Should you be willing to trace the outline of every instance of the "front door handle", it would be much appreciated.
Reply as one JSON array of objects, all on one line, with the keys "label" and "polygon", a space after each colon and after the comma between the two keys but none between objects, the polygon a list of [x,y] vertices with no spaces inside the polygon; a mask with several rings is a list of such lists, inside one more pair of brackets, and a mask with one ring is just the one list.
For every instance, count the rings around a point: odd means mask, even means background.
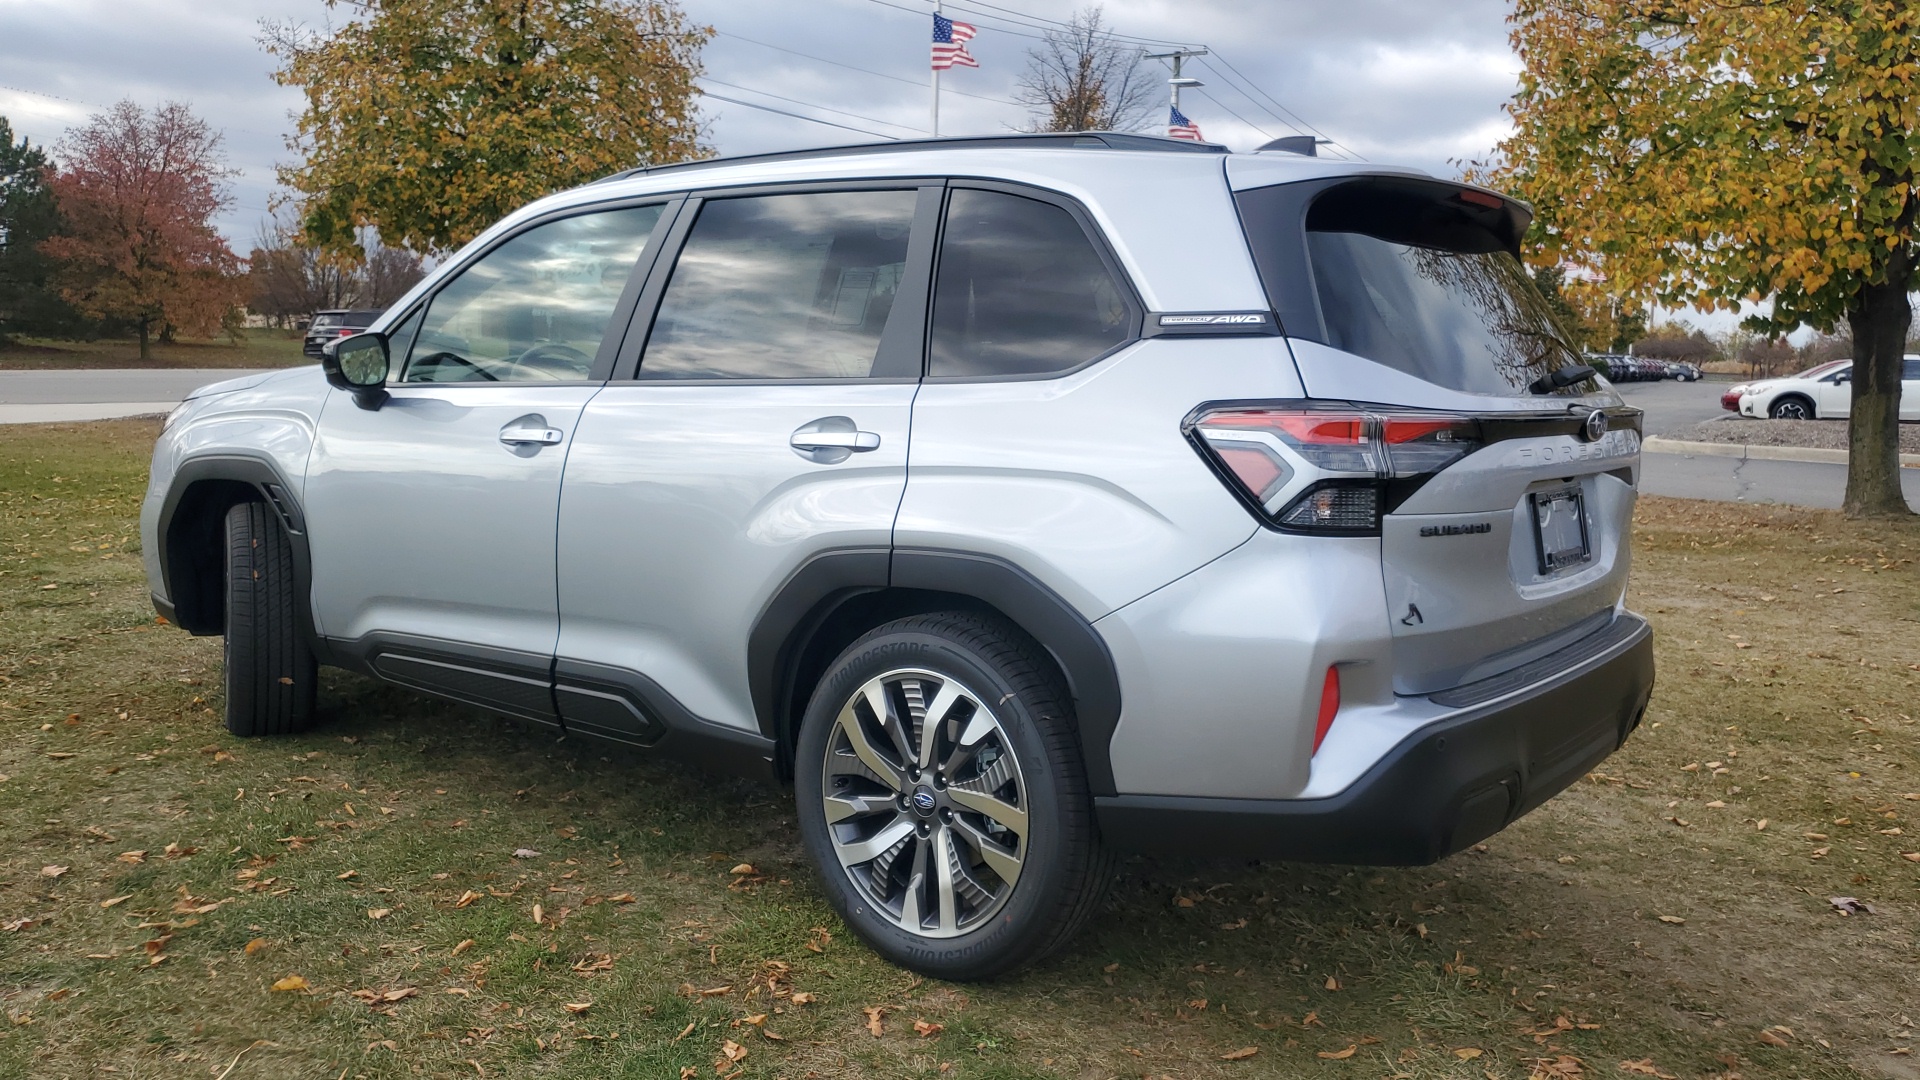
[{"label": "front door handle", "polygon": [[511,447],[533,447],[557,445],[563,441],[565,434],[562,430],[548,426],[543,416],[534,414],[520,417],[510,422],[500,430],[498,438],[501,443]]},{"label": "front door handle", "polygon": [[877,433],[860,430],[851,418],[843,416],[832,416],[819,419],[804,425],[792,433],[789,442],[790,447],[803,458],[817,463],[834,464],[844,461],[853,454],[873,451],[881,445],[881,438]]}]

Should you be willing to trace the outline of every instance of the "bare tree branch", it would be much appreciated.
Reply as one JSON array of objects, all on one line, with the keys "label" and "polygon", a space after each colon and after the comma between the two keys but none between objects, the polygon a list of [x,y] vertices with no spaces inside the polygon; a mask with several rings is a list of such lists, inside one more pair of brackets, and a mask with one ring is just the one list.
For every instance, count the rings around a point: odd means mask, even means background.
[{"label": "bare tree branch", "polygon": [[1098,4],[1075,13],[1065,29],[1048,31],[1042,44],[1028,51],[1029,65],[1019,81],[1018,101],[1034,110],[1033,131],[1127,130],[1140,127],[1151,112],[1156,82],[1142,64],[1142,49],[1118,42],[1106,26],[1103,9]]}]

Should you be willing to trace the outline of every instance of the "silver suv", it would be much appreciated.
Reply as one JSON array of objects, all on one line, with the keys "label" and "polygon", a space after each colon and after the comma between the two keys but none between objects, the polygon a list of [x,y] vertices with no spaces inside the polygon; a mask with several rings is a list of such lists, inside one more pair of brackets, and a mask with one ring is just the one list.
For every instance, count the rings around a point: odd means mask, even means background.
[{"label": "silver suv", "polygon": [[1411,171],[1125,135],[1081,134],[897,143],[640,169],[533,203],[475,239],[362,334],[330,344],[323,365],[205,387],[173,414],[156,448],[142,531],[156,608],[188,632],[226,637],[226,725],[241,736],[298,731],[314,721],[317,666],[333,665],[541,724],[790,782],[826,895],[856,933],[895,963],[945,978],[987,977],[1047,954],[1096,910],[1115,852],[1209,853],[1370,864],[1425,864],[1486,838],[1565,787],[1618,747],[1642,717],[1654,680],[1648,624],[1623,608],[1641,418],[1577,359],[1514,257],[1530,211],[1501,195]]}]

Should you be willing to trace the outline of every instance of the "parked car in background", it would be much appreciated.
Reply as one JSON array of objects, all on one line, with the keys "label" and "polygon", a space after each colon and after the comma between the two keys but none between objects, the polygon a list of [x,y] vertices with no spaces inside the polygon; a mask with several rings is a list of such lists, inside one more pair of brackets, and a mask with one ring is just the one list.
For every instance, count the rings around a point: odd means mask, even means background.
[{"label": "parked car in background", "polygon": [[1046,956],[1092,915],[1119,851],[1421,865],[1475,845],[1589,773],[1641,723],[1654,682],[1651,628],[1624,606],[1643,417],[1583,364],[1517,260],[1531,210],[1487,189],[1360,163],[1110,133],[922,140],[635,169],[517,210],[433,271],[366,333],[329,343],[321,364],[204,387],[171,416],[156,447],[141,533],[156,609],[192,634],[225,635],[226,725],[243,736],[297,732],[315,722],[317,664],[333,665],[550,726],[791,783],[799,834],[831,904],[856,934],[893,962],[942,978],[985,978]]},{"label": "parked car in background", "polygon": [[1698,366],[1688,362],[1674,361],[1665,363],[1665,377],[1684,382],[1698,381],[1703,375],[1703,370]]},{"label": "parked car in background", "polygon": [[[1738,395],[1736,412],[1748,418],[1799,419],[1846,419],[1850,412],[1852,396],[1851,386],[1853,362],[1849,359],[1829,362],[1792,376],[1757,381],[1734,388]],[[1899,418],[1903,421],[1920,421],[1920,355],[1908,354],[1903,360],[1902,389]]]},{"label": "parked car in background", "polygon": [[303,354],[314,359],[321,359],[323,346],[329,342],[361,332],[374,323],[384,311],[377,309],[328,309],[314,312],[310,319],[303,344]]}]

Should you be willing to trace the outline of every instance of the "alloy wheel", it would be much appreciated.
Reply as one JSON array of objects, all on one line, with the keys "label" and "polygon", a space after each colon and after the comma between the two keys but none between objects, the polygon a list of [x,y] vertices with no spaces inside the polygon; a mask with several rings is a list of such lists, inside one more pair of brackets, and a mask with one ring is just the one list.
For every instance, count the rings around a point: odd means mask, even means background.
[{"label": "alloy wheel", "polygon": [[1799,420],[1810,419],[1810,412],[1804,403],[1796,400],[1787,400],[1775,404],[1772,411],[1773,418]]},{"label": "alloy wheel", "polygon": [[993,917],[1013,894],[1028,852],[1028,804],[1026,783],[1012,742],[992,708],[956,679],[926,670],[900,668],[870,679],[852,694],[835,719],[823,764],[822,800],[827,827],[839,864],[857,890],[880,914],[905,931],[928,938],[952,938],[971,931]]}]

